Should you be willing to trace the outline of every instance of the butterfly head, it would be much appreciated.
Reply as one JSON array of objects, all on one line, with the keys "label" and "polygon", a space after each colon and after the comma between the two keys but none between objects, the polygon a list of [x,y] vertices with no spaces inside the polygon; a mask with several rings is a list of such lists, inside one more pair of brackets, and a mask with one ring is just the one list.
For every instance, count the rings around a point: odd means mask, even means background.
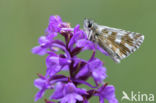
[{"label": "butterfly head", "polygon": [[85,18],[84,21],[84,30],[87,35],[88,39],[90,40],[93,33],[97,26],[96,27],[97,24],[92,20]]},{"label": "butterfly head", "polygon": [[93,28],[95,24],[94,21],[86,18],[84,20],[84,28],[87,29],[85,28],[89,29],[92,29]]}]

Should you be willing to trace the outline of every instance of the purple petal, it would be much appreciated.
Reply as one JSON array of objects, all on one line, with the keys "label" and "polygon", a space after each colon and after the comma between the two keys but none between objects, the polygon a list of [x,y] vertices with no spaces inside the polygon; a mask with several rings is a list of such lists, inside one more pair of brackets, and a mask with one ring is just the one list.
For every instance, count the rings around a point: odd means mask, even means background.
[{"label": "purple petal", "polygon": [[40,90],[45,84],[45,80],[38,78],[39,79],[35,79],[34,83],[35,87],[39,88]]},{"label": "purple petal", "polygon": [[75,26],[74,30],[74,34],[80,30],[80,25],[79,24]]},{"label": "purple petal", "polygon": [[69,67],[70,69],[69,65],[64,65],[62,68],[63,71],[69,71]]},{"label": "purple petal", "polygon": [[85,66],[80,70],[76,76],[76,78],[79,78],[85,75],[89,75],[89,71],[87,65]]},{"label": "purple petal", "polygon": [[106,73],[106,69],[103,67],[101,67],[92,71],[92,75],[95,81],[99,83],[103,83],[103,80],[107,77]]},{"label": "purple petal", "polygon": [[66,65],[71,63],[71,60],[67,58],[59,58],[59,64],[62,65]]},{"label": "purple petal", "polygon": [[104,98],[100,96],[99,98],[99,102],[102,103],[104,103]]},{"label": "purple petal", "polygon": [[65,45],[63,41],[59,40],[53,40],[53,43],[55,43],[60,45],[64,47],[65,47]]},{"label": "purple petal", "polygon": [[70,94],[74,92],[75,92],[76,88],[76,87],[73,83],[69,82],[69,83],[65,85],[64,90],[64,94]]},{"label": "purple petal", "polygon": [[78,101],[82,101],[83,99],[84,98],[80,95],[75,93],[73,93],[74,98],[78,100]]},{"label": "purple petal", "polygon": [[57,23],[55,24],[59,23],[62,23],[62,20],[60,16],[56,15],[54,16],[50,16],[49,21],[51,23]]},{"label": "purple petal", "polygon": [[48,41],[46,37],[47,36],[41,36],[38,41],[38,42],[41,46],[43,43],[47,43]]},{"label": "purple petal", "polygon": [[61,28],[60,32],[72,32],[73,30],[73,28]]},{"label": "purple petal", "polygon": [[76,103],[76,100],[72,94],[70,94],[67,96],[65,97],[68,98],[68,103]]},{"label": "purple petal", "polygon": [[42,56],[46,54],[47,52],[46,48],[42,48],[41,46],[37,46],[33,48],[32,47],[32,52],[33,54],[37,54]]},{"label": "purple petal", "polygon": [[67,95],[63,98],[61,99],[61,103],[76,103],[76,101],[74,97],[72,96],[74,95],[69,94]]},{"label": "purple petal", "polygon": [[91,60],[93,61],[88,62],[87,67],[88,65],[89,70],[92,74],[93,77],[95,81],[95,83],[102,83],[105,78],[107,77],[106,73],[106,69],[107,68],[103,67],[103,62],[98,59],[94,58],[94,59]]},{"label": "purple petal", "polygon": [[76,92],[79,94],[88,94],[86,90],[85,89],[77,88],[76,87]]},{"label": "purple petal", "polygon": [[74,33],[68,45],[68,48],[72,49],[74,44],[75,43],[79,40],[81,39],[85,39],[85,35],[83,31],[79,29],[80,27],[80,25],[77,25],[74,29]]},{"label": "purple petal", "polygon": [[99,50],[99,51],[107,56],[109,56],[109,54],[102,48],[98,45],[97,46],[97,50]]},{"label": "purple petal", "polygon": [[65,97],[61,99],[60,103],[67,103],[68,102],[67,97],[66,99]]},{"label": "purple petal", "polygon": [[48,76],[52,76],[61,71],[62,67],[58,65],[54,65],[52,66],[48,68],[47,67],[46,76],[50,75]]},{"label": "purple petal", "polygon": [[[74,61],[74,67],[77,67],[75,66],[79,64],[77,63],[81,63],[80,62],[84,64],[88,63],[87,62],[86,60],[79,58],[75,56],[71,59]],[[82,67],[81,66],[81,68],[82,68]]]},{"label": "purple petal", "polygon": [[94,43],[91,41],[84,39],[80,39],[82,40],[78,40],[78,43],[77,41],[76,46],[81,47],[83,47],[83,50],[99,50],[99,51],[107,56],[108,56],[108,53],[102,48],[98,45]]},{"label": "purple petal", "polygon": [[59,34],[55,33],[57,32],[54,32],[50,33],[46,36],[49,41],[50,41]]},{"label": "purple petal", "polygon": [[114,86],[109,85],[111,86],[106,86],[103,91],[103,96],[104,94],[106,98],[109,99],[116,97],[115,96],[114,92],[115,94],[115,90]]},{"label": "purple petal", "polygon": [[97,88],[97,86],[93,86],[87,82],[83,80],[80,80],[76,79],[72,81],[83,84],[88,86],[92,88]]},{"label": "purple petal", "polygon": [[103,63],[103,62],[98,59],[95,59],[91,61],[88,63],[88,68],[92,70],[93,70],[99,67],[102,67]]},{"label": "purple petal", "polygon": [[[100,87],[98,91],[99,93],[96,94],[96,95],[99,95],[100,98],[104,98],[104,99],[107,99],[109,101],[109,103],[118,103],[117,99],[116,99],[116,97],[115,97],[115,89],[114,86],[108,85],[107,86],[104,85],[104,86]],[[100,103],[102,103],[101,101]],[[102,100],[101,100],[102,101]]]},{"label": "purple petal", "polygon": [[61,16],[51,16],[49,20],[48,31],[51,32],[58,32],[60,28],[59,27],[59,26],[62,22],[61,18],[59,17]]},{"label": "purple petal", "polygon": [[63,97],[63,92],[62,92],[64,88],[64,84],[60,82],[58,82],[55,87],[55,91],[54,92],[50,97],[50,99],[59,99]]},{"label": "purple petal", "polygon": [[42,98],[46,89],[44,88],[40,90],[35,96],[35,101],[36,101],[41,98]]},{"label": "purple petal", "polygon": [[62,69],[65,70],[65,69],[68,70],[69,68],[68,69],[70,62],[71,64],[71,60],[67,58],[63,58],[58,56],[59,55],[50,55],[52,56],[48,56],[46,60],[47,71],[47,75],[51,75],[51,76],[62,70]]},{"label": "purple petal", "polygon": [[110,98],[109,103],[118,103],[118,101],[115,97],[115,99],[111,99]]},{"label": "purple petal", "polygon": [[90,41],[85,39],[80,39],[82,40],[77,41],[76,46],[79,47],[83,47],[83,50],[95,50],[95,44],[94,43]]},{"label": "purple petal", "polygon": [[57,47],[64,51],[66,53],[67,57],[71,58],[69,57],[71,57],[69,52],[66,48],[66,47],[57,43],[53,43],[52,45],[53,47]]}]

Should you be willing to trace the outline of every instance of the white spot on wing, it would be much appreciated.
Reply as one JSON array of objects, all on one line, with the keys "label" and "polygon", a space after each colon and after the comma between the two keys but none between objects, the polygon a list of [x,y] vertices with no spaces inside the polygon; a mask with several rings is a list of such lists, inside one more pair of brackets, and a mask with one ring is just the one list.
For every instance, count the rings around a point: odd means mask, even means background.
[{"label": "white spot on wing", "polygon": [[143,36],[142,34],[141,39],[144,40],[144,35]]},{"label": "white spot on wing", "polygon": [[134,33],[129,33],[131,34],[128,34],[131,39],[135,38],[134,37]]},{"label": "white spot on wing", "polygon": [[115,52],[118,54],[120,53],[120,51],[118,47]]},{"label": "white spot on wing", "polygon": [[109,44],[109,48],[112,48],[112,46],[113,45]]},{"label": "white spot on wing", "polygon": [[130,44],[125,43],[124,46],[127,47],[131,52],[133,48],[135,48],[129,45]]},{"label": "white spot on wing", "polygon": [[98,25],[98,31],[101,32],[103,32],[101,31],[108,28],[105,26]]},{"label": "white spot on wing", "polygon": [[117,35],[115,41],[115,42],[120,43],[121,43],[121,39],[124,34],[120,33],[117,33]]},{"label": "white spot on wing", "polygon": [[139,41],[142,43],[144,39],[144,36],[142,36],[144,35],[140,36]]},{"label": "white spot on wing", "polygon": [[136,48],[139,48],[138,44],[137,46],[136,44]]},{"label": "white spot on wing", "polygon": [[126,34],[124,33],[119,32],[118,34],[117,32],[117,37],[121,37],[120,38]]},{"label": "white spot on wing", "polygon": [[109,30],[108,35],[111,35],[113,33],[110,31]]},{"label": "white spot on wing", "polygon": [[116,56],[114,56],[113,59],[116,63],[120,63],[120,59]]},{"label": "white spot on wing", "polygon": [[134,48],[133,47],[132,52],[136,51],[136,48]]},{"label": "white spot on wing", "polygon": [[122,57],[122,59],[126,57],[127,56],[123,54]]},{"label": "white spot on wing", "polygon": [[120,43],[121,43],[121,39],[116,38],[115,41],[115,42]]}]

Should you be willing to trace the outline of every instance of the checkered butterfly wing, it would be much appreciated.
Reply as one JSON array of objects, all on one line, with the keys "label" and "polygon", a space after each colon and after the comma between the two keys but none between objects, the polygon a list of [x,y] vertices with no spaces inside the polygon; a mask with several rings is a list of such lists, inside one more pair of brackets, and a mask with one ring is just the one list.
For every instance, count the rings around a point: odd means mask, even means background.
[{"label": "checkered butterfly wing", "polygon": [[106,50],[110,55],[115,62],[119,63],[120,61],[121,60],[125,58],[138,49],[142,43],[144,39],[144,36],[139,33],[132,32],[119,29],[107,27],[103,27],[101,30],[101,32],[102,34],[97,36],[97,40],[98,44]]}]

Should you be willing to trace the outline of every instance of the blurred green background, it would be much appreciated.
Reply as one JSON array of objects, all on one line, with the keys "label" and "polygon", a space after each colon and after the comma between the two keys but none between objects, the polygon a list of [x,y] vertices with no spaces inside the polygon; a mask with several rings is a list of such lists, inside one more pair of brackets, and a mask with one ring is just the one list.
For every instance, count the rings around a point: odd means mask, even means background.
[{"label": "blurred green background", "polygon": [[[113,84],[116,88],[116,95],[120,103],[122,94],[123,90],[127,92],[130,96],[130,91],[145,93],[151,93],[156,95],[156,68],[155,64],[156,60],[155,58],[156,46],[155,37],[156,39],[156,0],[0,0],[0,48],[1,46],[0,55],[0,103],[34,103],[34,96],[38,89],[33,86],[33,80],[37,78],[36,73],[40,73],[44,74],[46,69],[45,62],[45,56],[43,57],[38,56],[31,53],[31,48],[37,45],[38,37],[44,34],[44,31],[48,24],[48,20],[50,15],[57,14],[61,16],[63,20],[69,22],[74,26],[79,23],[83,28],[83,21],[84,17],[93,18],[97,23],[109,26],[123,29],[141,33],[145,35],[145,40],[143,44],[139,50],[124,60],[119,64],[115,64],[110,58],[105,56],[100,53],[96,56],[103,60],[107,69],[108,78],[106,80],[109,84]],[[96,98],[90,100],[91,103],[97,103]],[[121,103],[132,103],[125,100]],[[36,103],[44,103],[43,99]],[[82,53],[81,56],[86,55],[86,53]],[[89,56],[87,54],[86,60]]]}]

